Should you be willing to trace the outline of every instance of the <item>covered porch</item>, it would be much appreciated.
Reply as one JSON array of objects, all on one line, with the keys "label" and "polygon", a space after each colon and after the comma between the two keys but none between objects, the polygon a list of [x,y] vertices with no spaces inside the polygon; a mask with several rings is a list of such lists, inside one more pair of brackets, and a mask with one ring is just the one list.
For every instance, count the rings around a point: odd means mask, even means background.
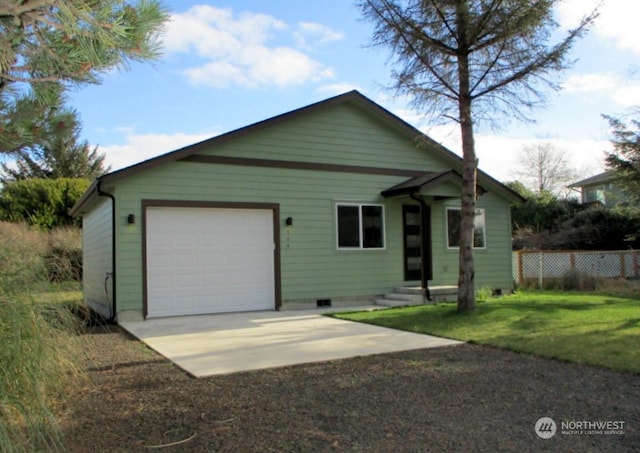
[{"label": "covered porch", "polygon": [[[429,282],[438,279],[434,277],[434,257],[437,262],[439,257],[434,255],[434,247],[432,209],[437,206],[441,206],[449,200],[460,199],[462,180],[462,176],[456,171],[452,169],[440,172],[431,172],[410,178],[383,191],[381,195],[387,199],[405,200],[409,204],[403,205],[403,226],[404,271],[407,284],[393,289],[393,291],[376,300],[377,305],[390,306],[399,306],[443,302],[453,302],[457,300],[458,288],[454,285],[439,285],[431,287]],[[487,191],[482,187],[477,185],[477,192],[480,196]]]}]

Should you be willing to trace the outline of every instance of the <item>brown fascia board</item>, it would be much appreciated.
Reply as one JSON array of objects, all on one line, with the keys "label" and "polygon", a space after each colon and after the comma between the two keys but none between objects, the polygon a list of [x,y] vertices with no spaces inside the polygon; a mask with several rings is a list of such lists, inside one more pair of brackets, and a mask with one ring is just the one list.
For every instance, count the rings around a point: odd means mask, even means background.
[{"label": "brown fascia board", "polygon": [[[385,119],[387,123],[419,142],[421,140],[427,144],[444,158],[450,161],[456,170],[461,170],[463,161],[460,157],[386,109],[372,101],[355,89],[346,93],[314,103],[243,127],[162,155],[107,174],[101,177],[103,184],[111,184],[119,180],[156,167],[161,165],[179,160],[215,146],[263,129],[281,123],[309,112],[318,111],[346,102],[352,102],[362,107],[366,110]],[[524,200],[519,195],[483,172],[478,171],[479,178],[506,197],[518,202]],[[85,193],[79,202],[72,208],[72,212],[78,213],[82,207],[91,197],[92,193]]]}]

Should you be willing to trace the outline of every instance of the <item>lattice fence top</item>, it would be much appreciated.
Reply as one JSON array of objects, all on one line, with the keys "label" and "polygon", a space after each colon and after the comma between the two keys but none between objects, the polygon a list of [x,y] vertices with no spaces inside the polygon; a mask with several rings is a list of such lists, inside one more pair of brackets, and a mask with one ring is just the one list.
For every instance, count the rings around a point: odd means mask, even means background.
[{"label": "lattice fence top", "polygon": [[626,251],[539,251],[526,250],[513,252],[513,274],[514,280],[521,284],[530,279],[538,279],[559,278],[570,272],[577,272],[594,277],[615,278],[635,278],[640,277],[639,266],[639,252],[634,250]]}]

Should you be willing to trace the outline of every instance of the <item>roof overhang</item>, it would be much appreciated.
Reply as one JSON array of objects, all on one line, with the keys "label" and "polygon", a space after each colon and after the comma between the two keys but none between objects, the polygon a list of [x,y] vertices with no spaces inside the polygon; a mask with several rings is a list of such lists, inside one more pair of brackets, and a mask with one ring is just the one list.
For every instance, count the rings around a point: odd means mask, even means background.
[{"label": "roof overhang", "polygon": [[614,179],[614,175],[612,171],[608,171],[601,173],[579,181],[567,186],[569,188],[582,188],[594,185],[604,184],[610,182]]},{"label": "roof overhang", "polygon": [[[448,183],[453,183],[462,187],[462,176],[454,170],[448,170],[441,172],[429,172],[419,176],[413,177],[405,181],[391,187],[381,192],[382,197],[389,198],[431,192],[432,195],[437,196],[437,188]],[[486,190],[478,184],[476,190],[479,195],[485,194]]]},{"label": "roof overhang", "polygon": [[[358,92],[355,90],[267,119],[185,147],[139,163],[123,169],[117,170],[102,176],[91,186],[71,210],[73,216],[81,215],[84,210],[94,202],[99,193],[100,184],[107,190],[120,180],[171,162],[184,161],[203,151],[209,151],[222,144],[286,121],[304,114],[330,108],[338,104],[347,103],[354,105],[380,119],[403,135],[415,142],[417,146],[428,150],[441,158],[454,169],[461,171],[463,164],[462,158],[435,141],[408,123]],[[438,185],[445,181],[461,180],[460,174],[452,170],[457,176],[446,175],[450,172],[430,173],[405,182],[407,187],[393,187],[382,193],[397,191],[399,195],[412,193],[410,187],[418,186],[418,190],[426,190],[433,184]],[[478,179],[485,188],[478,188],[479,193],[490,191],[497,193],[511,202],[516,203],[525,201],[522,197],[484,172],[478,170]],[[435,180],[431,180],[427,175],[433,176]],[[420,181],[424,176],[425,182]]]}]

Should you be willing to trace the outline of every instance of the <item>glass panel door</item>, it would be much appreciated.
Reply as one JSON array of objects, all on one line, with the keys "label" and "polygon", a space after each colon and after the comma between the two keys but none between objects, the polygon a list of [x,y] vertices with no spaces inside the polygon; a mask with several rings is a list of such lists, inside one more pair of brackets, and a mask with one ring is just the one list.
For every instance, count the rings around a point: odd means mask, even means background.
[{"label": "glass panel door", "polygon": [[421,220],[420,207],[416,205],[403,205],[403,233],[404,255],[404,277],[406,281],[421,280],[421,269],[422,265],[421,252]]}]

